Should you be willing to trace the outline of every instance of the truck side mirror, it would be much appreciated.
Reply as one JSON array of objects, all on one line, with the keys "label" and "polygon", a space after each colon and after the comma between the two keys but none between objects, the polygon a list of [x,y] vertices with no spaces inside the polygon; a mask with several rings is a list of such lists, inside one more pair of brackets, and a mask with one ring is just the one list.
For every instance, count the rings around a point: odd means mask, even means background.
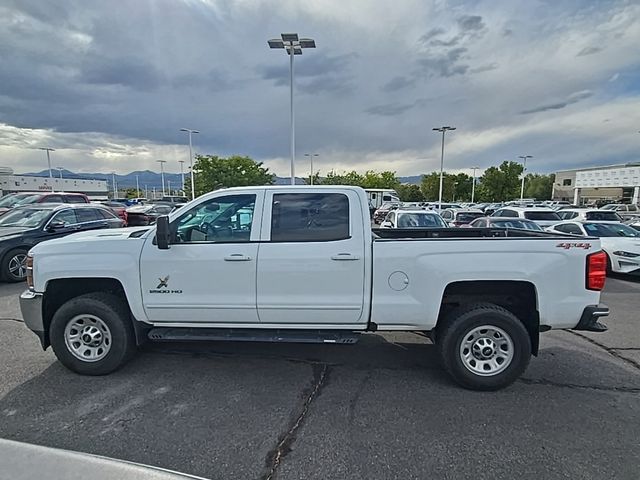
[{"label": "truck side mirror", "polygon": [[164,215],[165,216],[159,216],[156,221],[156,241],[158,249],[164,250],[169,249],[170,239],[170,233],[169,220],[168,216]]},{"label": "truck side mirror", "polygon": [[65,228],[67,225],[64,221],[56,220],[57,221],[52,221],[47,227],[47,231],[52,232],[54,232]]}]

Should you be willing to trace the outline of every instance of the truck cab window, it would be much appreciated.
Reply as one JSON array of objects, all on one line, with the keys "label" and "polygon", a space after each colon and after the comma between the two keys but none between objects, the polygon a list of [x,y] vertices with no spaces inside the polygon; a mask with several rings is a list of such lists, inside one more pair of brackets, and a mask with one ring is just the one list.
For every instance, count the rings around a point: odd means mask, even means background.
[{"label": "truck cab window", "polygon": [[277,194],[273,196],[271,229],[271,241],[286,242],[331,241],[349,239],[349,202],[346,195],[337,193],[290,193],[286,194]]},{"label": "truck cab window", "polygon": [[250,194],[241,194],[239,195],[232,195],[211,199],[194,207],[172,223],[172,229],[174,233],[173,243],[180,243],[221,242],[228,243],[249,242],[250,240],[256,195]]}]

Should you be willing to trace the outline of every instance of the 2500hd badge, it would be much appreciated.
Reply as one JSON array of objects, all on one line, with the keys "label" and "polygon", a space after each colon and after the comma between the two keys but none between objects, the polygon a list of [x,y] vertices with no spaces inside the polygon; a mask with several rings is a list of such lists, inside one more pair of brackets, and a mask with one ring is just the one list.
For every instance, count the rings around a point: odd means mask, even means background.
[{"label": "2500hd badge", "polygon": [[168,274],[165,278],[158,278],[159,282],[157,287],[154,289],[150,289],[149,292],[151,294],[155,294],[159,293],[166,294],[181,294],[184,292],[181,290],[171,290],[168,288],[168,284],[170,277]]}]

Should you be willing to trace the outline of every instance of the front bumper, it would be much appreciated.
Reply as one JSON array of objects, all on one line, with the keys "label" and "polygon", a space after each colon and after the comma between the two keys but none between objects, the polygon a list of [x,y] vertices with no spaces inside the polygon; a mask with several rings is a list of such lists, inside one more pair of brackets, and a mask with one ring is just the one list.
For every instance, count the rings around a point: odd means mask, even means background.
[{"label": "front bumper", "polygon": [[25,325],[38,336],[44,350],[48,346],[47,339],[47,332],[45,331],[43,318],[42,307],[43,297],[42,293],[33,292],[29,290],[25,290],[20,296],[20,307]]},{"label": "front bumper", "polygon": [[601,304],[597,305],[590,305],[585,308],[581,317],[577,325],[572,330],[598,332],[604,332],[608,330],[608,327],[598,321],[602,317],[609,316],[609,309],[606,305]]}]

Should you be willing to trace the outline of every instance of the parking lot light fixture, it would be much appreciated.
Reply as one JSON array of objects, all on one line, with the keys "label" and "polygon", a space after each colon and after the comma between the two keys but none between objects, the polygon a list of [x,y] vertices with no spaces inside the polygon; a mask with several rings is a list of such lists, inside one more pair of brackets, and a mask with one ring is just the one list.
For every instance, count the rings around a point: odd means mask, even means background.
[{"label": "parking lot light fixture", "polygon": [[475,194],[476,178],[476,170],[480,169],[478,168],[480,167],[475,166],[473,168],[472,166],[473,172],[473,181],[472,186],[471,203],[474,203]]},{"label": "parking lot light fixture", "polygon": [[41,147],[38,149],[46,151],[48,165],[49,175],[49,179],[53,178],[52,171],[51,163],[50,152],[55,151],[55,149],[47,147]]},{"label": "parking lot light fixture", "polygon": [[[190,169],[191,191],[191,196],[193,201],[195,198],[195,192],[194,173],[193,164],[192,141],[192,135],[201,133],[197,130],[185,128],[181,128],[179,131],[188,132],[189,140],[189,147]],[[184,179],[183,181],[183,190],[184,188]]]},{"label": "parking lot light fixture", "polygon": [[522,201],[524,197],[524,190],[526,171],[526,167],[527,159],[533,158],[533,156],[529,155],[524,155],[517,157],[523,160],[523,170],[521,184],[521,193],[520,200]]},{"label": "parking lot light fixture", "polygon": [[317,157],[320,155],[316,153],[309,154],[311,153],[304,153],[305,156],[310,158],[310,185],[313,185],[314,168],[313,167],[313,157]]},{"label": "parking lot light fixture", "polygon": [[166,160],[158,160],[156,161],[160,164],[161,172],[162,194],[164,197],[165,195],[165,188],[164,169],[164,163],[166,163]]},{"label": "parking lot light fixture", "polygon": [[440,175],[439,184],[439,191],[438,210],[441,211],[442,198],[443,192],[443,172],[444,154],[445,134],[447,131],[451,131],[456,130],[456,127],[446,126],[440,127],[435,127],[431,130],[443,133],[442,134],[441,155]]},{"label": "parking lot light fixture", "polygon": [[300,39],[297,33],[282,33],[280,39],[277,38],[268,40],[268,44],[271,49],[284,49],[285,53],[289,55],[290,73],[290,112],[291,134],[290,140],[291,158],[290,172],[291,178],[291,184],[295,186],[295,117],[293,96],[294,94],[294,56],[303,54],[303,48],[316,48],[315,40],[308,38],[304,38]]}]

